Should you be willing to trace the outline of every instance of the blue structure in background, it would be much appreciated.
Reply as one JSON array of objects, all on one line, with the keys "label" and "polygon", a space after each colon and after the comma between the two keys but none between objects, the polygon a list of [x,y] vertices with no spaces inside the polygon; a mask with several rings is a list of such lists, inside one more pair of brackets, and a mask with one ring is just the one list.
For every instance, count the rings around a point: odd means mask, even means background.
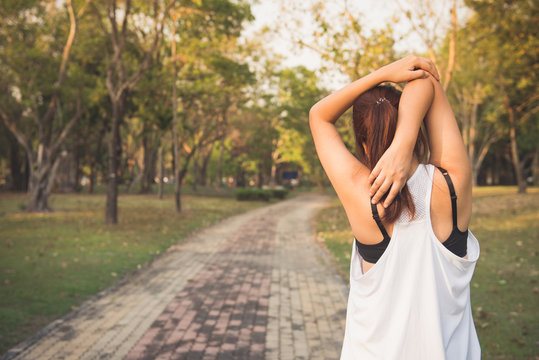
[{"label": "blue structure in background", "polygon": [[282,178],[283,180],[287,180],[298,179],[298,171],[283,171],[282,174]]}]

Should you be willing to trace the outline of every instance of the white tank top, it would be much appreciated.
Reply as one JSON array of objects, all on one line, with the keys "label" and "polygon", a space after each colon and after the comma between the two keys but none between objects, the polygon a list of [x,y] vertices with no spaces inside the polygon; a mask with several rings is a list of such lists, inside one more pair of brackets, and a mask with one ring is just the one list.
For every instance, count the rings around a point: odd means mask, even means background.
[{"label": "white tank top", "polygon": [[340,360],[393,359],[430,360],[447,359],[451,360],[480,359],[481,351],[472,316],[470,301],[470,283],[480,251],[479,243],[472,233],[468,231],[467,248],[468,259],[458,257],[442,245],[433,232],[430,216],[430,204],[434,166],[420,164],[407,183],[415,205],[416,213],[413,221],[405,211],[394,225],[391,241],[380,259],[365,275],[362,271],[361,258],[354,243],[351,258],[350,285],[344,341]]}]

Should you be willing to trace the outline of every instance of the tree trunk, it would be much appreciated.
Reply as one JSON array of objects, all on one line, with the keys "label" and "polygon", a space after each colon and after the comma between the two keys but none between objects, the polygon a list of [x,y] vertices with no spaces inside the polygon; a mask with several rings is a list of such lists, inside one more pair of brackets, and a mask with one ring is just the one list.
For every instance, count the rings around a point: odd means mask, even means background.
[{"label": "tree trunk", "polygon": [[94,192],[94,188],[96,179],[96,172],[95,165],[95,161],[92,161],[89,166],[90,173],[88,179],[88,193],[91,194]]},{"label": "tree trunk", "polygon": [[451,31],[449,41],[449,53],[447,66],[445,74],[443,78],[443,87],[444,91],[447,91],[451,78],[454,67],[456,54],[456,48],[455,43],[456,45],[457,25],[457,7],[456,0],[452,0],[451,17]]},{"label": "tree trunk", "polygon": [[532,174],[533,182],[534,186],[539,186],[539,149],[537,149],[534,154],[534,155],[531,167],[532,167]]},{"label": "tree trunk", "polygon": [[44,175],[40,181],[34,178],[32,189],[30,192],[30,199],[26,209],[26,211],[31,212],[46,212],[51,211],[48,205],[48,197],[46,191],[48,187],[48,183],[47,182],[48,176]]},{"label": "tree trunk", "polygon": [[111,97],[111,101],[113,102],[113,116],[110,137],[108,147],[108,154],[109,158],[108,165],[108,179],[107,188],[106,211],[105,220],[106,224],[118,224],[118,208],[117,204],[118,194],[118,181],[117,177],[118,173],[118,167],[121,154],[120,127],[123,120],[125,95],[124,94],[118,98]]},{"label": "tree trunk", "polygon": [[103,141],[106,131],[106,126],[104,125],[101,129],[96,140],[97,144],[95,151],[95,155],[91,156],[90,165],[90,171],[89,180],[88,193],[94,193],[94,188],[96,184],[97,178],[97,171],[96,166],[102,164],[102,153]]},{"label": "tree trunk", "polygon": [[67,152],[63,151],[61,157],[60,155],[55,157],[54,163],[51,164],[52,159],[49,157],[38,157],[37,172],[36,170],[37,176],[33,180],[34,184],[30,193],[30,199],[26,211],[31,212],[47,212],[51,211],[48,205],[48,198],[52,189],[56,175],[61,159],[67,155]]},{"label": "tree trunk", "polygon": [[[172,128],[173,132],[173,139],[175,171],[174,177],[175,179],[175,205],[177,213],[182,211],[181,203],[181,184],[182,176],[180,176],[179,148],[179,144],[177,130],[178,123],[177,116],[177,80],[178,68],[176,60],[174,60],[173,69],[173,92],[172,96],[173,114]],[[172,32],[171,51],[172,59],[177,59],[176,58],[176,28],[175,19],[172,20]]]},{"label": "tree trunk", "polygon": [[257,186],[258,188],[262,188],[264,184],[264,167],[262,162],[259,166],[257,177]]},{"label": "tree trunk", "polygon": [[24,178],[26,174],[22,172],[23,165],[26,165],[26,163],[23,164],[23,158],[21,158],[21,153],[19,144],[12,134],[8,132],[7,136],[10,146],[10,167],[11,177],[12,183],[10,184],[10,188],[15,191],[26,191],[28,186],[27,179]]},{"label": "tree trunk", "polygon": [[526,183],[522,173],[522,165],[519,158],[518,151],[516,133],[516,122],[514,110],[510,105],[508,99],[505,99],[505,103],[507,111],[509,116],[510,134],[510,140],[511,158],[513,165],[515,173],[517,183],[518,187],[518,193],[526,193]]},{"label": "tree trunk", "polygon": [[194,158],[193,165],[193,166],[192,187],[193,191],[197,191],[197,185],[199,169],[199,154],[196,154]]},{"label": "tree trunk", "polygon": [[236,187],[240,187],[242,188],[246,186],[245,175],[244,171],[241,167],[237,170],[236,177]]},{"label": "tree trunk", "polygon": [[73,147],[72,154],[74,177],[73,183],[72,190],[76,192],[80,192],[81,190],[81,186],[82,170],[80,164],[80,159],[81,155],[80,146],[79,141],[80,143],[80,139],[78,136],[77,139],[75,146]]},{"label": "tree trunk", "polygon": [[224,147],[224,138],[220,140],[219,152],[219,157],[217,173],[218,180],[218,184],[219,188],[224,186],[223,181],[223,174],[222,169],[223,165]]},{"label": "tree trunk", "polygon": [[143,136],[143,157],[141,183],[139,193],[146,194],[152,190],[150,188],[152,180],[152,174],[151,167],[153,166],[152,161],[152,143],[151,134],[145,133]]},{"label": "tree trunk", "polygon": [[158,199],[163,199],[163,189],[164,169],[164,159],[163,152],[163,148],[162,144],[159,148],[158,154],[159,172],[158,194]]},{"label": "tree trunk", "polygon": [[207,186],[207,166],[211,157],[215,143],[213,141],[209,149],[206,154],[202,156],[202,163],[200,164],[199,177],[199,184],[203,186]]}]

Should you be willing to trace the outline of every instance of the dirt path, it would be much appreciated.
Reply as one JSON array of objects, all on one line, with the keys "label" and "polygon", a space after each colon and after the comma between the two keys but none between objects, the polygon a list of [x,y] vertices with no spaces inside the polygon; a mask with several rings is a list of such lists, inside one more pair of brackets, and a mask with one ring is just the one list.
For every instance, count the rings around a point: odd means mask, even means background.
[{"label": "dirt path", "polygon": [[38,334],[10,351],[3,359],[292,359],[338,359],[343,337],[348,287],[331,267],[313,236],[310,221],[315,212],[327,203],[328,197],[310,194],[300,196],[227,219],[192,236],[157,259],[149,267],[138,273],[122,285],[86,303],[77,310],[50,325]]}]

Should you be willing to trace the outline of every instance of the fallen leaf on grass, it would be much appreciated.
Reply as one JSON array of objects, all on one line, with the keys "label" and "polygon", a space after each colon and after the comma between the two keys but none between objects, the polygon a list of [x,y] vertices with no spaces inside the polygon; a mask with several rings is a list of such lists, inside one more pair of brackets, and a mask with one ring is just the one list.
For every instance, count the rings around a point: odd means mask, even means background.
[{"label": "fallen leaf on grass", "polygon": [[477,315],[478,319],[484,319],[488,320],[490,318],[488,313],[484,311],[479,311]]},{"label": "fallen leaf on grass", "polygon": [[522,346],[526,345],[525,341],[521,339],[517,338],[512,338],[514,339],[510,340],[516,343],[521,346]]}]

